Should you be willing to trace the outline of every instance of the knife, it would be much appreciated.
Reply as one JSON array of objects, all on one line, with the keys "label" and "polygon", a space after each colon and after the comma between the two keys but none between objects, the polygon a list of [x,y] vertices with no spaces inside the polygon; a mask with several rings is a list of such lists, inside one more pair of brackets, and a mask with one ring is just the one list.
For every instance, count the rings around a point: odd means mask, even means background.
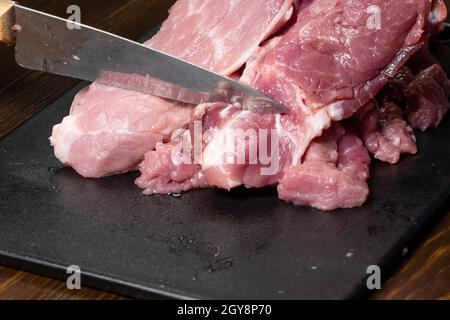
[{"label": "knife", "polygon": [[15,43],[15,61],[24,68],[56,74],[89,81],[97,81],[104,84],[157,96],[190,104],[198,104],[212,102],[238,103],[242,109],[265,113],[286,113],[290,110],[280,102],[254,89],[236,81],[141,44],[98,29],[31,9],[10,1],[0,0],[0,42],[11,44]]}]

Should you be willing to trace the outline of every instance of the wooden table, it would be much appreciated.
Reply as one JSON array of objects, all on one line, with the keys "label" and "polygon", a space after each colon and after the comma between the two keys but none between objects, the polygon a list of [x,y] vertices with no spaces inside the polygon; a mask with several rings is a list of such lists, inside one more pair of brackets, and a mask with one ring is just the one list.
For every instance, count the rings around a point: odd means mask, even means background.
[{"label": "wooden table", "polygon": [[[386,282],[383,289],[374,295],[373,299],[450,299],[450,212],[440,222],[425,235],[420,246],[407,255],[403,264]],[[75,80],[20,69],[14,62],[12,48],[0,47],[0,127],[0,138],[13,130],[37,112],[66,92],[71,87],[76,84]],[[67,7],[72,4],[78,4],[81,9],[83,22],[134,39],[142,35],[165,16],[171,1],[142,0],[78,0],[22,0],[22,4],[61,16],[65,16]],[[126,299],[119,296],[87,288],[71,291],[67,289],[65,283],[40,276],[0,266],[0,299]]]}]

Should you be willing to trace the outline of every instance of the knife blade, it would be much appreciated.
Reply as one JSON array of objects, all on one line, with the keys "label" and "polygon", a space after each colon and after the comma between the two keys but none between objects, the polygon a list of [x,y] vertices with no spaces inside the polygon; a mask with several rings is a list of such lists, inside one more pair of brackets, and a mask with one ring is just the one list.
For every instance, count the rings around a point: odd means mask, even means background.
[{"label": "knife blade", "polygon": [[[24,68],[56,74],[93,82],[97,81],[104,84],[153,95],[190,104],[198,104],[212,102],[238,103],[242,109],[265,113],[286,113],[290,110],[280,102],[250,87],[236,81],[159,51],[119,36],[85,25],[12,3],[14,9],[15,51],[16,62]],[[1,4],[12,2],[0,1]]]}]

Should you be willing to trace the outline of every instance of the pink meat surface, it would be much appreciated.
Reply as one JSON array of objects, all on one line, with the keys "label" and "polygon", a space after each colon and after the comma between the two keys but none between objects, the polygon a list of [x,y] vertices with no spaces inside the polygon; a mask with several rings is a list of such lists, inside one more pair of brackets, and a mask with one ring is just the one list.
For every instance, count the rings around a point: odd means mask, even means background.
[{"label": "pink meat surface", "polygon": [[450,83],[445,72],[440,65],[436,64],[420,72],[408,86],[405,91],[408,106],[406,110],[409,122],[414,129],[419,129],[423,131],[429,128],[438,126],[450,108]]},{"label": "pink meat surface", "polygon": [[[223,103],[218,103],[214,104],[206,104],[197,106],[192,115],[188,130],[179,130],[169,143],[158,143],[155,150],[150,151],[145,154],[145,158],[139,167],[141,175],[136,181],[136,185],[144,190],[144,194],[148,195],[155,194],[175,194],[197,188],[201,188],[210,186],[201,167],[201,160],[196,158],[195,146],[196,140],[192,139],[195,128],[195,121],[202,119],[207,109],[213,110],[218,109],[223,109]],[[205,119],[202,123],[200,129],[207,128],[209,120]],[[201,158],[201,147],[202,141],[200,140],[199,154]]]},{"label": "pink meat surface", "polygon": [[254,1],[243,0],[233,1],[201,0],[179,0],[170,10],[170,16],[163,24],[160,32],[146,44],[150,46],[169,53],[211,70],[224,74],[231,74],[239,69],[257,49],[260,43],[283,26],[290,18],[293,11],[292,0],[276,0]]},{"label": "pink meat surface", "polygon": [[[196,168],[206,177],[208,185],[228,189],[243,185],[247,187],[261,187],[279,183],[280,198],[290,202],[309,205],[325,210],[362,205],[368,194],[367,180],[369,157],[361,140],[351,131],[345,133],[334,149],[336,161],[309,161],[305,151],[315,149],[314,144],[310,146],[311,141],[322,134],[333,122],[349,117],[380,91],[414,53],[421,47],[427,19],[431,9],[431,2],[423,0],[405,2],[391,1],[332,1],[314,0],[298,12],[297,22],[278,36],[267,42],[248,62],[241,80],[278,99],[291,108],[291,113],[287,115],[264,115],[239,110],[234,106],[206,109],[201,121],[208,123],[204,132],[202,160]],[[279,154],[277,171],[263,175],[261,169],[267,169],[258,152],[252,152],[260,147],[260,138],[252,138],[251,133],[263,129],[278,137]],[[378,4],[384,25],[382,29],[369,29],[366,25],[370,15],[366,8]],[[229,145],[222,139],[231,131],[242,130],[241,138]],[[236,163],[237,150],[245,150],[246,162]],[[270,137],[261,144],[267,146]]]},{"label": "pink meat surface", "polygon": [[[448,108],[448,81],[430,55],[426,66],[418,63],[420,55],[429,54],[426,44],[430,35],[440,29],[447,12],[442,0],[343,0],[247,1],[179,0],[171,9],[169,18],[163,25],[160,32],[145,44],[221,73],[229,75],[279,100],[292,110],[286,115],[260,114],[240,110],[237,104],[208,104],[192,107],[177,105],[151,96],[95,84],[78,95],[72,107],[71,114],[55,127],[51,140],[58,158],[86,177],[96,177],[139,169],[142,175],[135,182],[147,194],[179,193],[195,188],[214,187],[230,189],[243,185],[249,188],[277,185],[280,199],[300,205],[306,205],[325,210],[360,206],[367,200],[370,157],[367,149],[381,160],[395,164],[403,153],[416,153],[417,149],[412,130],[403,118],[406,113],[412,123],[412,114],[427,113],[427,123],[438,124]],[[354,115],[360,118],[353,125],[336,123]],[[427,90],[437,93],[439,99],[432,99]],[[381,25],[377,26],[376,14],[380,14]],[[409,61],[411,69],[403,66]]]},{"label": "pink meat surface", "polygon": [[[56,157],[63,163],[71,167],[84,177],[100,177],[135,170],[138,163],[144,159],[144,154],[154,149],[157,143],[168,139],[174,130],[185,127],[189,124],[192,107],[180,105],[137,92],[122,89],[106,87],[95,82],[88,90],[83,90],[74,101],[71,114],[60,124],[55,127],[50,139],[55,151]],[[169,17],[158,34],[145,44],[226,75],[230,74],[239,69],[254,52],[262,41],[280,28],[292,15],[292,0],[249,1],[245,0],[231,1],[217,1],[179,0],[172,8]],[[130,77],[130,82],[136,80]]]},{"label": "pink meat surface", "polygon": [[155,150],[146,153],[144,161],[140,165],[141,176],[136,180],[136,184],[144,190],[144,194],[148,195],[155,194],[176,194],[196,188],[208,187],[209,185],[199,165],[194,163],[186,163],[183,158],[182,150],[178,147],[182,144],[182,140],[185,135],[190,135],[188,130],[179,138],[165,144],[158,143]]},{"label": "pink meat surface", "polygon": [[[316,0],[299,13],[297,22],[272,50],[260,57],[259,61],[244,73],[245,82],[278,99],[288,106],[295,108],[302,104],[312,109],[329,107],[333,120],[339,120],[350,115],[373,97],[420,46],[431,7],[431,1],[423,0],[408,1],[382,0],[373,1],[335,0]],[[381,17],[381,28],[377,29],[367,25],[371,15],[367,8],[378,6]]]},{"label": "pink meat surface", "polygon": [[[300,164],[303,156],[311,141],[331,125],[331,121],[337,121],[350,116],[378,92],[419,47],[431,7],[431,2],[422,0],[405,2],[391,1],[331,1],[315,0],[298,14],[298,21],[284,34],[268,42],[248,63],[241,80],[278,99],[291,108],[291,113],[287,115],[265,115],[251,114],[245,111],[234,113],[217,122],[215,136],[221,136],[223,131],[231,128],[248,130],[261,128],[274,129],[280,138],[280,147],[281,153],[280,170],[273,175],[275,180],[290,166],[295,167]],[[264,179],[269,184],[273,184],[273,179],[267,178],[249,182],[246,168],[254,168],[254,166],[219,164],[207,165],[208,157],[223,159],[228,151],[219,139],[211,139],[205,145],[203,170],[211,172],[206,176],[213,186],[228,189],[244,184],[248,187],[262,187]],[[379,5],[384,27],[380,29],[369,29],[366,25],[370,15],[366,9],[372,5]]]},{"label": "pink meat surface", "polygon": [[159,142],[168,140],[175,129],[185,126],[190,122],[192,111],[189,107],[177,105],[156,97],[116,88],[94,84],[79,93],[75,99],[71,109],[70,115],[63,119],[62,123],[54,126],[51,141],[57,158],[63,163],[73,167],[81,175],[85,177],[99,177],[126,172],[137,167],[141,160],[144,153],[153,148]]},{"label": "pink meat surface", "polygon": [[292,166],[286,170],[278,186],[279,197],[284,200],[295,204],[311,206],[323,210],[333,210],[339,208],[350,208],[361,206],[366,200],[369,194],[369,190],[366,181],[368,177],[370,160],[367,150],[360,139],[350,131],[346,131],[340,124],[335,124],[321,136],[313,141],[305,154],[305,158],[302,164]]},{"label": "pink meat surface", "polygon": [[375,158],[388,163],[395,164],[399,161],[402,154],[417,154],[416,140],[412,129],[403,118],[403,113],[402,109],[392,102],[384,102],[380,105],[371,103],[361,110],[359,117],[360,134],[368,150],[373,154]]}]

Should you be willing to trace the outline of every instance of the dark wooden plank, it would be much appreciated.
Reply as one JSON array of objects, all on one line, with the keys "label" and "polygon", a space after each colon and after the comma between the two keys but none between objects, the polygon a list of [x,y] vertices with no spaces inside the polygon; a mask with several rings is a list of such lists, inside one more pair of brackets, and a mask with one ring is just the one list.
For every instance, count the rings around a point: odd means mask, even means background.
[{"label": "dark wooden plank", "polygon": [[381,291],[374,295],[373,299],[441,299],[450,300],[450,212],[433,230],[427,237],[425,241],[386,283]]}]

